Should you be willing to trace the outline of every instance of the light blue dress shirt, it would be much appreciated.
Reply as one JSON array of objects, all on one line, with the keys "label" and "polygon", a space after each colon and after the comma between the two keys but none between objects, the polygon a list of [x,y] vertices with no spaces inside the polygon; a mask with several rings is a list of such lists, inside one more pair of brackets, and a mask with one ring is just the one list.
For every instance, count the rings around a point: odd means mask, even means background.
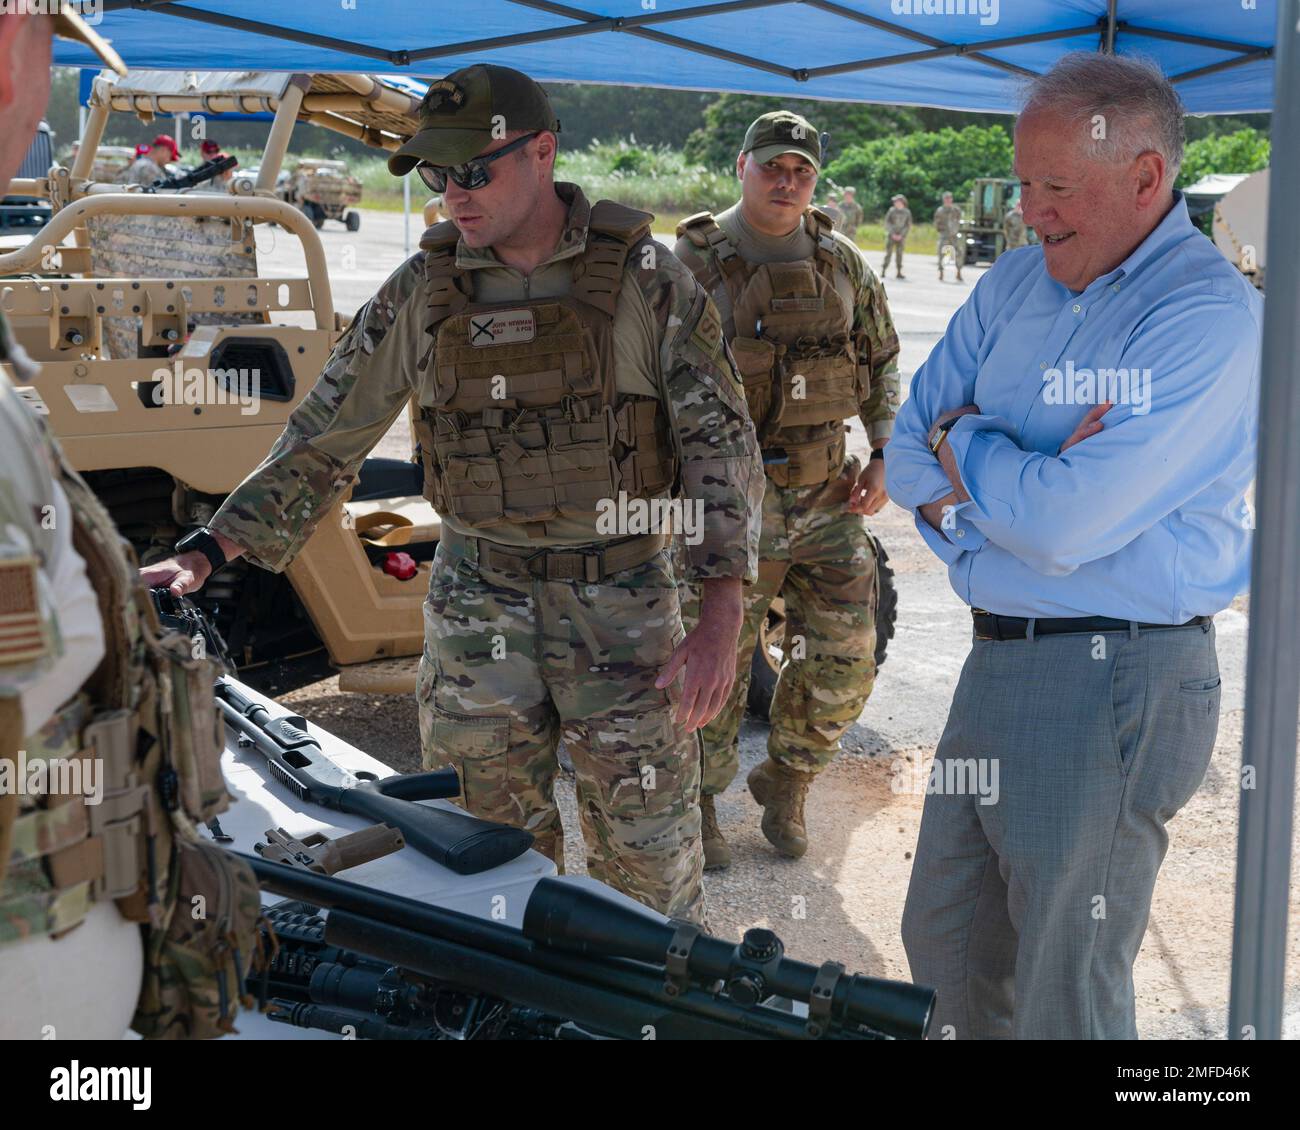
[{"label": "light blue dress shirt", "polygon": [[[917,529],[947,566],[951,585],[967,604],[1001,614],[1028,617],[1103,616],[1168,624],[1218,612],[1248,586],[1252,517],[1244,499],[1255,469],[1263,299],[1190,220],[1180,193],[1156,230],[1120,265],[1077,294],[1048,275],[1041,246],[1009,251],[983,276],[913,380],[886,451],[887,483],[893,501],[915,512]],[[947,437],[971,501],[955,506],[938,532],[916,510],[950,493],[951,484],[926,442],[933,421],[943,413],[972,403],[981,413],[960,418]],[[1108,391],[1119,400],[1102,418],[1103,430],[1059,455],[1060,445]]]}]

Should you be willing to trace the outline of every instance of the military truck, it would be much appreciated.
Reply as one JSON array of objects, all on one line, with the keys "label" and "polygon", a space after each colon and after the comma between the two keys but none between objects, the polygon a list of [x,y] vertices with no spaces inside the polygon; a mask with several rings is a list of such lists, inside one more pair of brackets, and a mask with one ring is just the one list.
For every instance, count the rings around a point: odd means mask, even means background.
[{"label": "military truck", "polygon": [[[52,220],[0,255],[0,293],[17,339],[42,368],[39,378],[19,392],[42,414],[145,562],[168,556],[177,537],[208,520],[227,494],[258,465],[316,378],[347,323],[334,309],[324,250],[312,220],[273,190],[296,122],[309,121],[390,152],[417,128],[418,96],[366,75],[204,74],[134,70],[118,81],[107,75],[94,82],[86,125],[72,166],[15,181],[10,192],[50,202]],[[237,560],[207,583],[197,602],[215,619],[241,669],[320,649],[343,670],[341,689],[411,691],[423,642],[422,604],[439,529],[438,516],[421,497],[419,464],[400,459],[367,461],[356,483],[281,576]],[[102,182],[94,176],[95,159],[109,114],[264,112],[275,113],[256,178],[237,174],[223,192],[171,192]],[[258,230],[274,222],[302,244],[306,277],[269,277],[257,267]]]},{"label": "military truck", "polygon": [[[986,262],[992,264],[1006,248],[1003,227],[1004,216],[1020,199],[1020,181],[1013,177],[976,179],[961,225],[959,243],[965,250],[965,263],[972,264]],[[1038,242],[1031,229],[1029,233],[1030,242]]]},{"label": "military truck", "polygon": [[327,218],[344,223],[349,231],[359,231],[361,217],[355,206],[360,203],[362,195],[362,183],[350,174],[344,161],[309,158],[303,158],[296,161],[287,177],[282,177],[279,189],[282,199],[299,208],[309,217],[316,228],[320,229]]}]

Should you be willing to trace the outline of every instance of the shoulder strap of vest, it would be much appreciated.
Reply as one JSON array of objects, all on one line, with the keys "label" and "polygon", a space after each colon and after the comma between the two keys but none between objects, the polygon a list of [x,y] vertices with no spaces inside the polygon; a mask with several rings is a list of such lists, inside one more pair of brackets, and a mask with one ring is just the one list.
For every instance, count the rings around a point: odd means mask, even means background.
[{"label": "shoulder strap of vest", "polygon": [[806,225],[816,244],[815,255],[819,265],[825,269],[832,269],[840,264],[835,252],[835,241],[833,235],[833,223],[827,214],[814,206],[809,206],[805,213]]},{"label": "shoulder strap of vest", "polygon": [[634,245],[649,235],[654,215],[607,200],[600,200],[591,207],[586,245],[575,267],[571,294],[574,298],[591,306],[609,318],[613,319],[629,252]]},{"label": "shoulder strap of vest", "polygon": [[425,271],[430,319],[425,328],[430,337],[429,347],[417,365],[422,370],[426,367],[440,324],[464,308],[470,302],[470,289],[466,274],[455,262],[459,231],[451,220],[446,220],[427,228],[418,245],[426,252]]},{"label": "shoulder strap of vest", "polygon": [[610,200],[599,200],[590,208],[589,230],[620,240],[630,247],[651,231],[654,214],[629,207]]},{"label": "shoulder strap of vest", "polygon": [[443,220],[427,228],[419,241],[419,246],[422,250],[429,251],[438,250],[448,245],[455,246],[459,239],[459,230],[451,220]]},{"label": "shoulder strap of vest", "polygon": [[712,253],[712,258],[720,269],[723,276],[729,277],[744,270],[745,264],[738,252],[711,212],[705,211],[689,216],[678,225],[676,233],[679,238],[684,236],[695,246]]}]

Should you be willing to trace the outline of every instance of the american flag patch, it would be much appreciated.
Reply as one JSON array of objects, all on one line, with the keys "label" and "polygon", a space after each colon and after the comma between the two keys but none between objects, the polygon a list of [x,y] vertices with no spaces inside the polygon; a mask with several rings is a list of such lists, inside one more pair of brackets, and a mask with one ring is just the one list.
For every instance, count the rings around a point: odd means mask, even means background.
[{"label": "american flag patch", "polygon": [[40,620],[36,570],[39,563],[35,556],[0,560],[0,665],[23,663],[43,656],[49,647]]}]

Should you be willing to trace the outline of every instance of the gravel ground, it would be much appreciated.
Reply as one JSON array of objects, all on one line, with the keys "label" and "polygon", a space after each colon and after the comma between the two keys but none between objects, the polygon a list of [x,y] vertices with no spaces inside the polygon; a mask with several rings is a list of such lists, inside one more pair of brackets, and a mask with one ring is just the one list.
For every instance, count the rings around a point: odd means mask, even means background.
[{"label": "gravel ground", "polygon": [[[751,925],[776,928],[793,956],[818,963],[831,958],[864,973],[904,979],[909,974],[898,931],[923,801],[921,794],[894,792],[895,766],[923,766],[932,757],[969,641],[969,615],[948,587],[945,571],[914,532],[911,516],[892,504],[871,523],[889,551],[900,595],[900,622],[870,702],[846,738],[844,752],[813,786],[806,809],[812,847],[801,861],[778,858],[758,830],[760,811],[744,787],[745,773],[765,755],[766,726],[747,720],[741,735],[741,773],[719,800],[719,817],[735,858],[729,871],[707,877],[709,921],[715,933],[738,938]],[[1155,890],[1150,925],[1135,967],[1139,1032],[1145,1037],[1222,1037],[1225,1033],[1233,912],[1247,605],[1243,597],[1217,619],[1223,686],[1222,715],[1213,761],[1201,789],[1170,826],[1170,849]],[[408,699],[339,694],[336,677],[326,675],[282,696],[282,701],[400,771],[419,768],[416,709]],[[909,255],[906,280],[888,280],[889,303],[901,336],[904,387],[982,271],[967,269],[965,283],[937,282],[930,255]],[[322,232],[339,310],[355,310],[402,259],[402,216],[368,211],[357,236],[329,223]],[[291,269],[302,264],[295,244],[280,231],[267,231],[269,247],[258,238],[265,269]],[[1294,930],[1289,941],[1288,1035],[1300,1037],[1300,939]],[[567,859],[582,861],[571,778],[563,774],[557,790],[568,833]],[[404,423],[397,424],[375,453],[404,456],[410,450]],[[1293,879],[1291,909],[1300,901],[1300,882]],[[855,424],[854,442],[865,448],[865,438]],[[412,219],[413,244],[422,226]]]}]

